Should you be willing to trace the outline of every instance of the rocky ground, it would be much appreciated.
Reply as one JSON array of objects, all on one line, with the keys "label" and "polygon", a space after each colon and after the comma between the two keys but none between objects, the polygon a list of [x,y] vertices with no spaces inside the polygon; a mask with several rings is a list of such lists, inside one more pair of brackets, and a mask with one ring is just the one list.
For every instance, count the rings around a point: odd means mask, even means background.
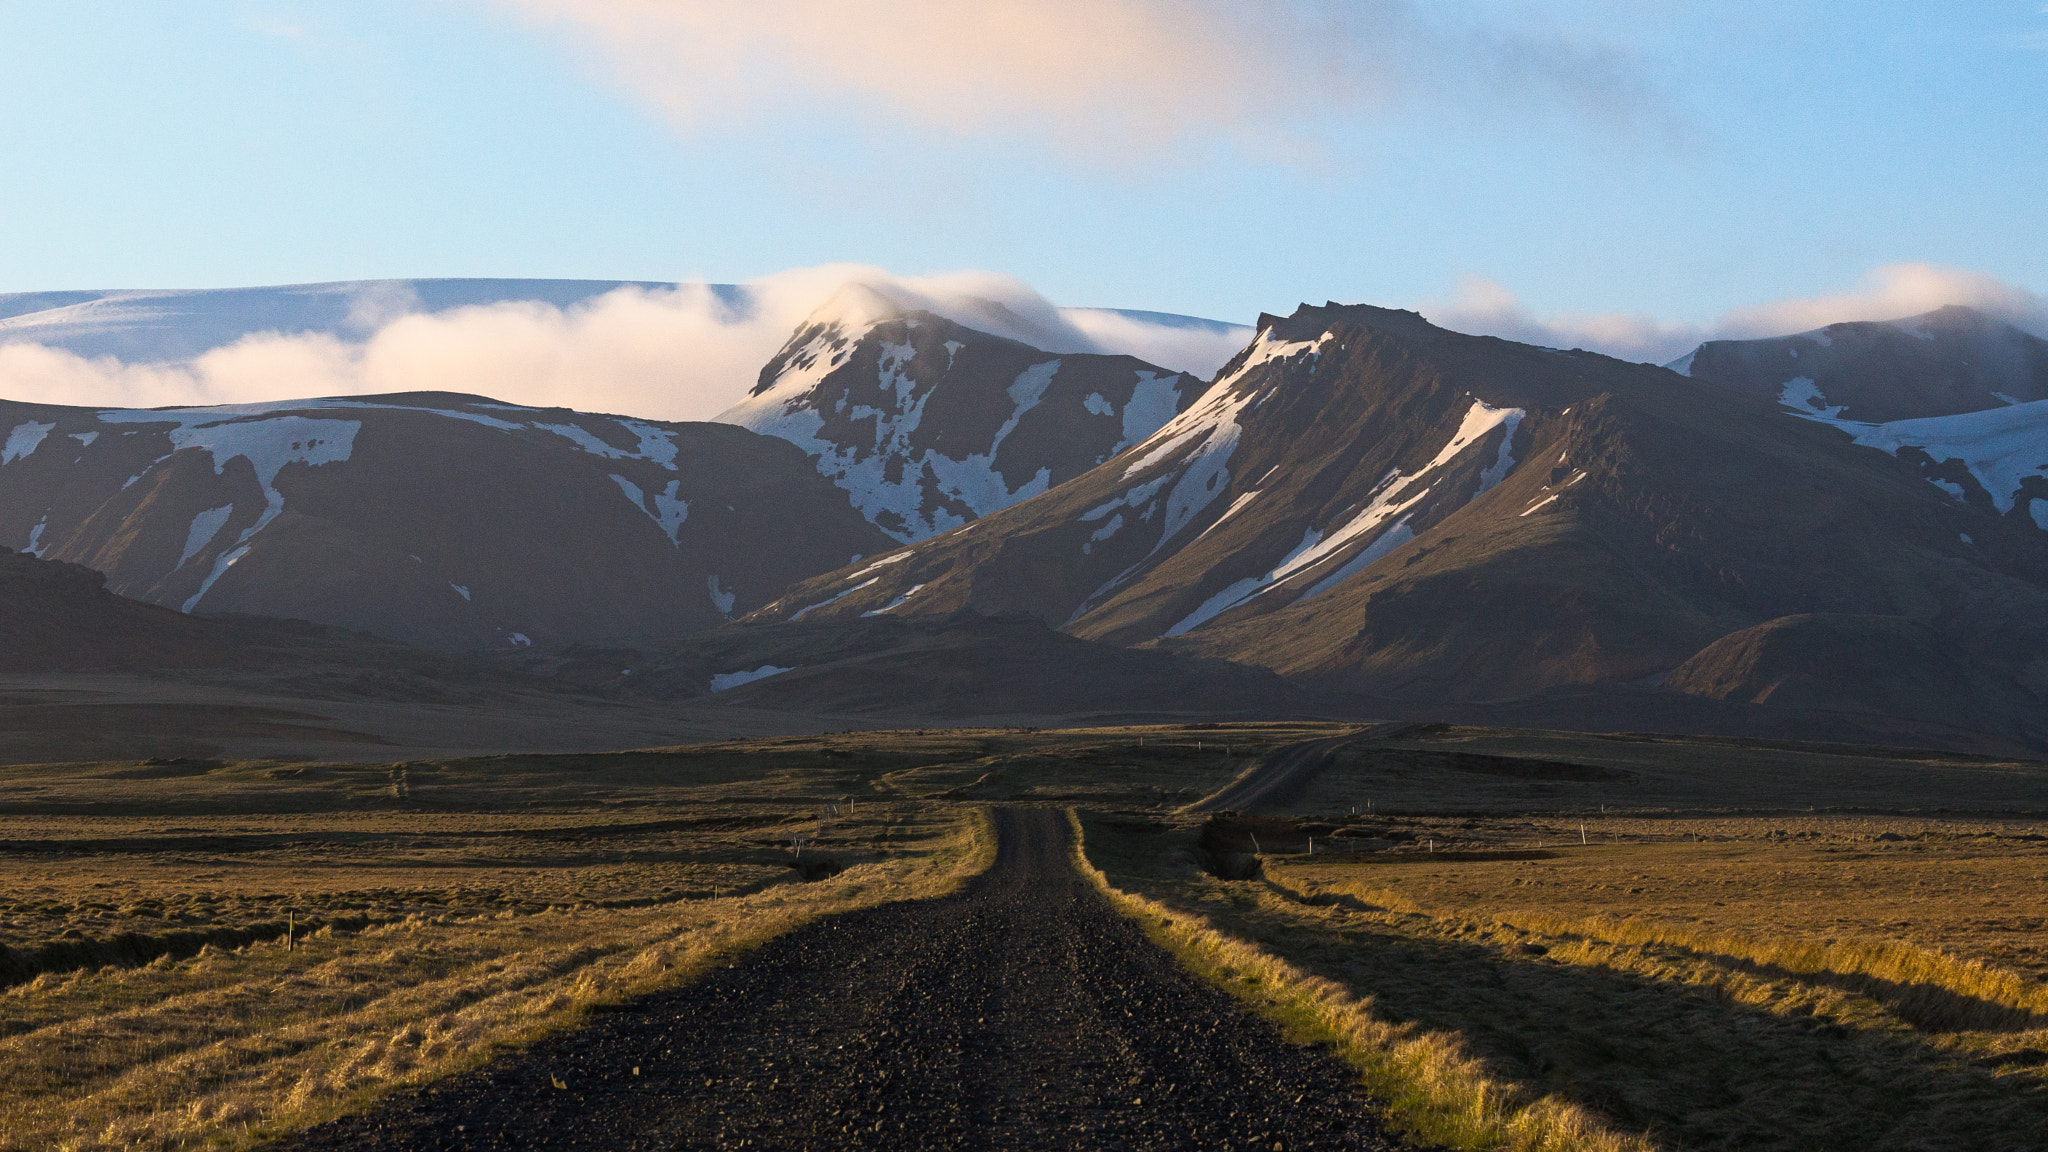
[{"label": "rocky ground", "polygon": [[1070,865],[1066,823],[1052,810],[999,811],[1000,852],[994,868],[957,897],[888,906],[817,922],[686,986],[602,1016],[594,1026],[283,1142],[291,1150],[478,1148],[821,1148],[1386,1149],[1403,1146],[1383,1133],[1346,1067],[1325,1053],[1292,1045],[1225,995],[1191,978],[1112,909]]}]

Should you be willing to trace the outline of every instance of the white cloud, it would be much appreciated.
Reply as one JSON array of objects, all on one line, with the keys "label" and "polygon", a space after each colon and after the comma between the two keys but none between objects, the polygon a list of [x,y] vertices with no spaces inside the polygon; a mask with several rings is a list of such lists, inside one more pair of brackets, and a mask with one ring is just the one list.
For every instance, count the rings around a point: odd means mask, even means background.
[{"label": "white cloud", "polygon": [[1736,310],[1723,317],[1716,325],[1716,335],[1734,338],[1756,337],[1804,331],[1847,320],[1892,320],[1920,314],[1948,305],[1968,305],[2039,335],[2048,336],[2048,299],[2024,288],[2005,283],[1985,274],[1916,263],[1884,266],[1873,270],[1857,290],[1836,295],[1779,301]]},{"label": "white cloud", "polygon": [[1298,153],[1320,126],[1417,98],[1490,109],[1502,102],[1561,105],[1604,122],[1667,127],[1669,119],[1630,59],[1617,49],[1556,34],[1457,26],[1485,24],[1465,5],[1398,0],[1022,0],[749,0],[495,0],[502,8],[583,45],[607,75],[687,129],[750,122],[773,110],[875,113],[963,133],[1021,129],[1074,151],[1121,162],[1166,151],[1197,137],[1220,136],[1261,153]]},{"label": "white cloud", "polygon": [[[906,278],[866,266],[838,265],[786,271],[751,282],[729,296],[697,283],[656,290],[623,288],[570,308],[520,301],[421,314],[417,300],[396,289],[356,303],[341,331],[298,335],[254,334],[181,363],[125,363],[28,343],[0,344],[0,397],[30,402],[132,407],[249,402],[284,398],[417,391],[467,392],[519,404],[569,407],[669,420],[708,419],[741,399],[767,361],[802,321],[849,283],[864,284],[900,306],[936,312],[977,330],[1009,336],[1053,352],[1118,352],[1206,378],[1245,344],[1248,328],[1150,320],[1114,310],[1060,308],[1016,278],[981,271]],[[1853,291],[1819,297],[1788,299],[1737,309],[1710,323],[1665,322],[1642,314],[1533,314],[1507,289],[1488,280],[1468,280],[1453,299],[1421,305],[1420,311],[1443,327],[1549,346],[1586,348],[1633,360],[1668,363],[1705,339],[1762,337],[1807,330],[1837,321],[1897,319],[1951,304],[1967,304],[2048,337],[2048,299],[1984,274],[1913,264],[1877,268]]]},{"label": "white cloud", "polygon": [[1677,358],[1705,338],[1702,327],[1683,323],[1665,323],[1643,314],[1562,313],[1539,317],[1530,312],[1510,290],[1484,278],[1469,278],[1462,283],[1458,295],[1448,301],[1425,303],[1417,309],[1434,324],[1457,331],[1491,336],[1549,347],[1589,349],[1625,359],[1661,363]]},{"label": "white cloud", "polygon": [[1855,290],[1826,296],[1784,299],[1736,309],[1710,323],[1664,322],[1643,314],[1564,313],[1538,317],[1501,285],[1478,277],[1464,282],[1454,299],[1424,304],[1418,309],[1433,322],[1450,329],[1553,347],[1583,348],[1630,360],[1658,363],[1673,361],[1705,340],[1763,338],[1811,330],[1842,321],[1901,319],[1955,304],[1971,306],[2037,335],[2048,337],[2048,298],[1984,274],[1921,264],[1899,264],[1875,268]]},{"label": "white cloud", "polygon": [[741,399],[767,361],[802,321],[847,283],[867,284],[903,308],[923,309],[1054,352],[1125,352],[1174,368],[1209,375],[1242,344],[1246,330],[1187,330],[1089,310],[1062,310],[1016,278],[980,272],[906,278],[865,266],[837,265],[782,272],[744,285],[735,304],[702,283],[659,290],[623,288],[566,309],[538,302],[511,302],[422,314],[417,299],[398,289],[357,301],[342,332],[293,335],[258,333],[176,364],[130,364],[27,343],[0,344],[0,397],[32,402],[135,407],[249,402],[284,398],[417,391],[467,392],[518,404],[569,407],[672,420],[708,419]]},{"label": "white cloud", "polygon": [[1148,362],[1210,378],[1256,335],[1251,326],[1157,324],[1119,311],[1100,309],[1066,309],[1063,315],[1086,335],[1096,349],[1131,355]]}]

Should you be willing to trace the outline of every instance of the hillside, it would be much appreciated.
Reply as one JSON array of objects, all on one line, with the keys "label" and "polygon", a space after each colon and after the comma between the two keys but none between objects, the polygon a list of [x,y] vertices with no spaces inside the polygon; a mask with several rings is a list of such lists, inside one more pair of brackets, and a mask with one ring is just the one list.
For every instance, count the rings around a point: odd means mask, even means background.
[{"label": "hillside", "polygon": [[255,614],[337,625],[416,644],[469,647],[646,634],[709,625],[773,598],[791,581],[890,545],[787,443],[717,424],[671,424],[553,409],[518,408],[471,396],[419,393],[208,408],[104,410],[0,402],[0,542],[102,571],[117,594],[190,612]]},{"label": "hillside", "polygon": [[[802,324],[765,368],[747,399],[717,419],[791,441],[813,457],[820,473],[844,490],[867,518],[899,542],[915,541],[970,522],[1064,483],[1151,434],[1193,400],[1201,385],[1195,379],[1127,356],[1069,353],[1054,355],[1030,344],[975,330],[930,312],[905,309],[871,288],[850,284]],[[989,326],[1008,331],[1024,327],[1013,318],[994,315]]]},{"label": "hillside", "polygon": [[0,674],[211,668],[244,668],[306,663],[323,659],[392,667],[420,663],[402,648],[367,637],[295,622],[243,617],[212,618],[196,617],[121,597],[106,590],[104,575],[80,566],[0,549]]},{"label": "hillside", "polygon": [[1922,315],[1894,321],[1844,322],[1803,333],[1767,339],[1710,341],[1670,366],[1694,379],[1774,401],[1781,398],[1849,421],[1877,423],[1952,415],[2048,399],[2048,342],[1969,307],[1950,306]]},{"label": "hillside", "polygon": [[[1404,312],[1330,306],[1262,319],[1260,335],[1192,408],[1145,442],[1067,486],[966,528],[802,584],[756,617],[1023,610],[1078,635],[1125,644],[1159,644],[1267,667],[1306,684],[1421,702],[1520,698],[1565,686],[1656,681],[1722,637],[1778,618],[1816,612],[1905,618],[1931,630],[1937,650],[2012,689],[1997,722],[2008,732],[2048,732],[2037,713],[2048,590],[2048,537],[2028,519],[1959,501],[1920,478],[1920,468],[1778,406],[1655,368],[1447,332]],[[1915,706],[1925,716],[1955,715],[1962,701],[1937,692]],[[1713,681],[1684,679],[1682,686],[1714,696]]]}]

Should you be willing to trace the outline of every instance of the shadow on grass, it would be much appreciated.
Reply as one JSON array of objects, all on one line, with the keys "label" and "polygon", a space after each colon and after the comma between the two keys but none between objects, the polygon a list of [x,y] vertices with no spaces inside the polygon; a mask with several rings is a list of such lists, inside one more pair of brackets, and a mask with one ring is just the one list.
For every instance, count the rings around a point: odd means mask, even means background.
[{"label": "shadow on grass", "polygon": [[1207,918],[1224,932],[1255,940],[1300,967],[1372,999],[1373,1016],[1426,1031],[1455,1032],[1502,1077],[1589,1107],[1670,1147],[1709,1149],[2013,1149],[2034,1147],[2048,1124],[2048,1076],[2014,1065],[2021,1053],[1987,1062],[1931,1045],[1900,1017],[1866,1010],[1853,1025],[1813,1012],[1843,990],[1893,1005],[1940,1005],[1917,986],[1890,990],[1862,977],[1850,988],[1757,964],[1741,969],[1754,979],[1784,986],[1775,1011],[1737,1000],[1721,988],[1683,981],[1684,970],[1707,964],[1735,967],[1743,963],[1724,956],[1670,957],[1651,950],[1652,971],[1636,972],[1565,962],[1524,951],[1478,924],[1447,932],[1427,917],[1382,914],[1348,895],[1296,904],[1262,882],[1162,876],[1153,863],[1183,847],[1175,837],[1122,834],[1091,841],[1091,856],[1117,884]]},{"label": "shadow on grass", "polygon": [[[1868,998],[1913,1029],[1928,1033],[1973,1032],[2024,1032],[2048,1029],[2048,1018],[2036,1012],[1961,992],[1936,983],[1893,980],[1866,973],[1827,970],[1804,971],[1672,941],[1660,941],[1653,946],[1657,951],[1679,954],[1727,971],[1774,983],[1792,982]],[[1309,907],[1335,907],[1357,912],[1387,911],[1348,892],[1303,893],[1267,876],[1262,884],[1284,899]],[[1627,946],[1597,935],[1567,934],[1594,942]]]}]

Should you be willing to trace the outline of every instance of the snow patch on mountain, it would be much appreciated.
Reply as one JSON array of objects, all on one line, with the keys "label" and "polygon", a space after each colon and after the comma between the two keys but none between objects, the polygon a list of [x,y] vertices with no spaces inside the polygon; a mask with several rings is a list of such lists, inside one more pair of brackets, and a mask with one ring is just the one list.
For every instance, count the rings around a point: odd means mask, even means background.
[{"label": "snow patch on mountain", "polygon": [[[1135,510],[1141,505],[1146,504],[1175,476],[1170,473],[1130,488],[1121,496],[1083,513],[1078,519],[1083,522],[1098,520],[1120,508],[1129,508]],[[1149,512],[1140,518],[1150,519]]]},{"label": "snow patch on mountain", "polygon": [[48,434],[57,426],[53,423],[45,424],[31,420],[15,427],[8,436],[4,449],[0,449],[0,467],[31,455]]},{"label": "snow patch on mountain", "polygon": [[1132,394],[1122,414],[1122,438],[1117,447],[1116,452],[1142,440],[1171,420],[1177,412],[1181,397],[1180,386],[1183,376],[1176,374],[1161,374],[1149,371],[1140,371]]},{"label": "snow patch on mountain", "polygon": [[675,460],[678,450],[671,433],[637,421],[617,420],[618,424],[640,441],[636,450],[624,450],[614,447],[579,425],[534,422],[531,426],[569,439],[584,451],[611,460],[641,460],[653,462],[671,471],[676,470]]},{"label": "snow patch on mountain", "polygon": [[1082,549],[1084,555],[1091,554],[1094,546],[1107,540],[1115,535],[1124,525],[1123,515],[1119,512],[1112,516],[1109,522],[1091,534]]},{"label": "snow patch on mountain", "polygon": [[216,475],[224,474],[227,463],[239,457],[250,461],[267,504],[257,521],[241,533],[234,547],[219,557],[198,591],[181,606],[189,613],[228,569],[248,553],[248,542],[283,512],[284,497],[273,485],[278,474],[287,464],[300,463],[315,467],[349,460],[361,422],[303,417],[295,415],[270,416],[280,405],[251,405],[238,407],[165,410],[116,410],[99,412],[98,419],[110,423],[174,423],[168,434],[174,451],[195,448],[209,452]]},{"label": "snow patch on mountain", "polygon": [[1167,637],[1179,636],[1231,607],[1248,599],[1280,578],[1280,573],[1291,571],[1299,558],[1318,546],[1322,536],[1316,529],[1306,530],[1300,543],[1265,574],[1235,581],[1207,600],[1192,613],[1172,626],[1163,634]]},{"label": "snow patch on mountain", "polygon": [[765,664],[755,669],[713,675],[710,680],[709,691],[714,694],[735,688],[758,680],[792,671],[793,667],[779,667],[769,664]]},{"label": "snow patch on mountain", "polygon": [[[1138,447],[1147,450],[1123,471],[1125,480],[1171,461],[1179,475],[1166,499],[1166,513],[1155,552],[1213,501],[1229,482],[1228,463],[1243,433],[1236,417],[1260,395],[1255,390],[1236,393],[1218,384],[1189,410],[1174,418]],[[1107,505],[1090,513],[1085,519],[1107,510]]]},{"label": "snow patch on mountain", "polygon": [[804,403],[830,368],[822,354],[777,380],[776,385],[725,417],[757,432],[789,440],[816,458],[819,471],[848,494],[865,517],[899,540],[910,543],[971,522],[944,507],[928,507],[927,485],[966,506],[975,517],[985,516],[1049,489],[1051,469],[1041,467],[1029,480],[1012,490],[994,464],[998,450],[1025,415],[1039,404],[1061,365],[1061,359],[1049,359],[1026,368],[1005,388],[1013,409],[984,452],[971,452],[959,460],[931,448],[916,451],[909,440],[921,424],[932,390],[919,391],[906,371],[915,353],[911,345],[885,345],[877,370],[883,395],[894,396],[894,410],[858,405],[848,414],[855,419],[874,419],[873,445],[844,445],[823,438],[824,416]]},{"label": "snow patch on mountain", "polygon": [[[1794,416],[1833,426],[1852,436],[1856,443],[1897,455],[1906,448],[1918,448],[1938,463],[1958,459],[1987,491],[2000,513],[2010,512],[2021,495],[2022,482],[2028,477],[2048,478],[2048,399],[1947,416],[1929,417],[1874,424],[1840,419],[1838,407],[1820,407],[1821,399],[1808,380],[1803,389],[1794,389],[1801,381],[1789,382],[1780,398]],[[1952,483],[1943,487],[1960,500],[1966,495],[1960,486]],[[2038,504],[2029,510],[2039,523]]]},{"label": "snow patch on mountain", "polygon": [[224,526],[232,514],[234,507],[232,503],[221,507],[200,512],[195,515],[188,530],[187,537],[177,565],[180,569],[208,545]]},{"label": "snow patch on mountain", "polygon": [[[1498,483],[1513,465],[1510,448],[1515,430],[1527,412],[1517,408],[1497,408],[1476,399],[1462,419],[1457,431],[1429,462],[1411,476],[1394,469],[1377,485],[1366,507],[1327,535],[1312,527],[1305,532],[1302,542],[1261,575],[1237,580],[1167,630],[1165,636],[1178,636],[1342,554],[1349,546],[1409,512],[1436,490],[1432,475],[1451,463],[1469,447],[1497,429],[1505,429],[1495,461],[1481,476],[1480,493]],[[1309,599],[1336,586],[1414,536],[1405,516],[1328,576],[1314,584],[1300,599]]]},{"label": "snow patch on mountain", "polygon": [[689,513],[689,503],[678,498],[680,481],[670,481],[665,490],[653,494],[651,498],[634,482],[619,474],[610,474],[610,477],[635,507],[656,523],[673,544],[680,545],[679,532]]},{"label": "snow patch on mountain", "polygon": [[800,610],[789,618],[792,623],[799,620],[808,613],[828,606],[846,597],[873,585],[879,581],[881,577],[870,577],[870,578],[843,591],[825,600],[810,605]]},{"label": "snow patch on mountain", "polygon": [[1825,398],[1813,379],[1808,377],[1796,377],[1785,382],[1778,396],[1780,404],[1804,413],[1816,414],[1825,420],[1836,420],[1843,409],[1842,405],[1827,406]]},{"label": "snow patch on mountain", "polygon": [[708,576],[707,583],[708,593],[713,604],[722,616],[730,617],[736,598],[736,591],[722,589],[719,574],[713,573]]},{"label": "snow patch on mountain", "polygon": [[909,559],[917,553],[912,549],[894,553],[872,562],[852,575],[855,579],[876,571],[886,566],[902,562]]},{"label": "snow patch on mountain", "polygon": [[913,586],[897,596],[881,608],[867,611],[861,614],[863,618],[878,616],[892,611],[902,606],[927,585],[921,583]]},{"label": "snow patch on mountain", "polygon": [[1334,338],[1334,332],[1325,332],[1313,340],[1301,341],[1287,341],[1276,339],[1271,328],[1261,333],[1247,350],[1237,368],[1211,386],[1212,390],[1229,386],[1244,377],[1255,368],[1274,360],[1287,360],[1303,354],[1320,355],[1321,345]]}]

